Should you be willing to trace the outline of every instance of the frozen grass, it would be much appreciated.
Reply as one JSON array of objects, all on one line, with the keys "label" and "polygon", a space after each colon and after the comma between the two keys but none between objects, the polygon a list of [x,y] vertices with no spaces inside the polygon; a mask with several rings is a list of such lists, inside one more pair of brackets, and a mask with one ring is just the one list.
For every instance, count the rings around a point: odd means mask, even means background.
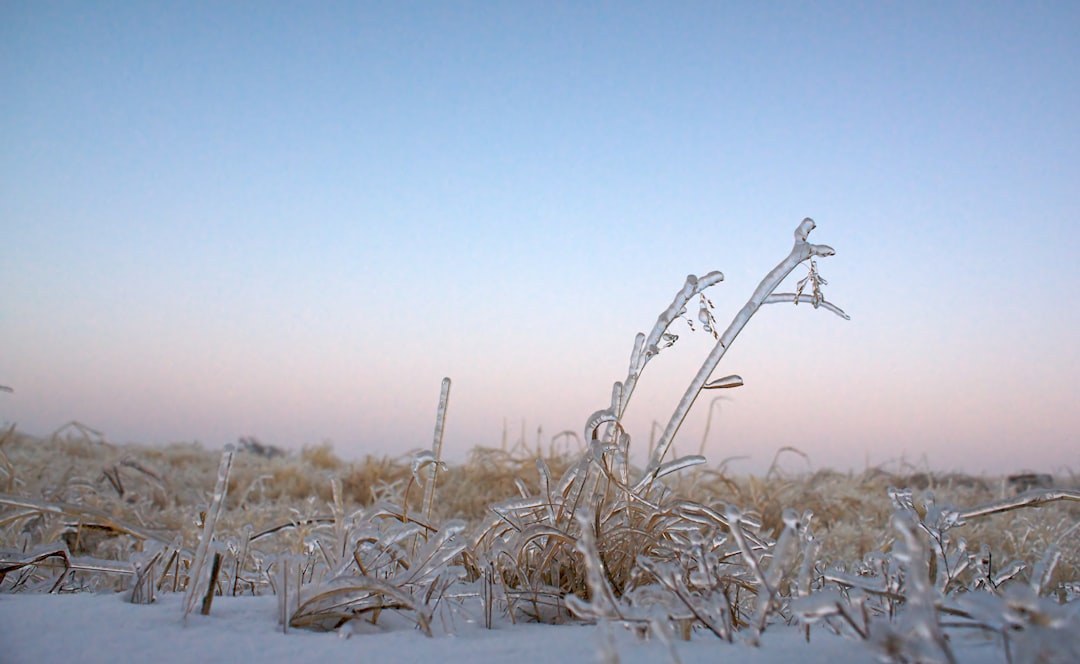
[{"label": "frozen grass", "polygon": [[[710,377],[744,324],[766,303],[801,302],[847,317],[824,297],[815,259],[830,256],[832,248],[806,242],[814,223],[806,219],[796,231],[793,250],[769,273],[726,329],[719,331],[705,290],[723,279],[719,272],[689,278],[649,333],[636,338],[626,379],[614,385],[609,406],[588,417],[583,443],[561,433],[546,450],[476,448],[463,465],[447,466],[441,458],[442,430],[448,414],[450,382],[442,384],[432,448],[402,457],[343,462],[324,444],[290,455],[247,438],[223,453],[184,443],[162,447],[117,446],[77,422],[42,440],[9,429],[0,443],[0,593],[118,590],[135,604],[182,592],[183,614],[212,614],[215,596],[275,596],[279,629],[346,630],[404,620],[429,636],[470,624],[595,622],[605,629],[618,625],[668,644],[698,636],[756,644],[772,625],[820,625],[860,642],[886,661],[956,661],[950,635],[959,630],[988,634],[1007,661],[1075,661],[1080,655],[1080,493],[1073,478],[979,478],[903,466],[852,473],[788,473],[778,462],[800,451],[785,447],[764,477],[736,477],[698,457],[666,458],[684,417],[703,390],[738,387],[739,376]],[[697,324],[717,341],[642,469],[629,464],[630,435],[622,427],[623,414],[646,365],[677,340],[673,325],[689,322],[685,308],[697,301]],[[809,270],[791,294],[773,292],[794,268],[805,264]]]}]

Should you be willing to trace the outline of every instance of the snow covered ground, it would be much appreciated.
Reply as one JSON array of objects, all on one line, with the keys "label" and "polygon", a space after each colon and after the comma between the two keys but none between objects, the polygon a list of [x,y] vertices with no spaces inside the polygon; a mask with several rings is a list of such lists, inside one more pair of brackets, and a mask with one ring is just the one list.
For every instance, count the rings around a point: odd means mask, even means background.
[{"label": "snow covered ground", "polygon": [[[199,662],[246,662],[262,664],[341,661],[442,663],[473,662],[557,662],[564,664],[601,661],[606,632],[595,626],[568,625],[504,624],[491,631],[459,619],[448,634],[445,624],[432,639],[406,626],[372,633],[354,633],[349,639],[335,633],[320,633],[291,629],[285,635],[277,623],[275,597],[216,597],[210,616],[192,614],[184,621],[181,594],[161,595],[152,606],[126,603],[124,594],[82,594],[58,595],[30,594],[0,595],[0,660],[1,664],[154,662],[160,664]],[[875,661],[875,655],[863,645],[815,628],[809,645],[795,627],[775,626],[766,631],[760,648],[740,643],[728,644],[706,633],[696,633],[691,641],[674,643],[678,659],[683,663],[729,661],[754,664],[833,664]],[[618,626],[612,629],[620,663],[673,662],[667,646],[658,640],[642,641]],[[1005,662],[1000,644],[977,635],[953,634],[953,648],[960,664]]]}]

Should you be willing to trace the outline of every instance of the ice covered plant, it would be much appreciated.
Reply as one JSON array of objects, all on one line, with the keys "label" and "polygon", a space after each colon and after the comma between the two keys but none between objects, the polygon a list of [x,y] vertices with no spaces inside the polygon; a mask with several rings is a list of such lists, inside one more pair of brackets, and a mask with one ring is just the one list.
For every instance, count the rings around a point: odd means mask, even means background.
[{"label": "ice covered plant", "polygon": [[[659,481],[666,476],[704,461],[700,455],[667,460],[668,449],[694,402],[703,390],[736,387],[743,383],[737,375],[710,380],[725,352],[753,315],[765,304],[804,300],[846,318],[847,314],[826,300],[820,290],[824,283],[812,259],[833,255],[833,248],[806,241],[815,223],[805,218],[796,228],[791,252],[767,274],[724,331],[718,332],[711,304],[703,291],[723,280],[721,271],[689,277],[648,334],[636,335],[626,379],[613,385],[610,405],[588,417],[584,433],[589,449],[556,483],[543,463],[539,464],[541,492],[494,505],[495,519],[482,531],[476,548],[494,550],[491,563],[509,589],[508,596],[523,596],[537,618],[565,593],[608,599],[604,607],[591,611],[578,599],[571,603],[578,616],[649,623],[641,612],[655,593],[649,586],[659,582],[677,597],[671,618],[707,624],[719,635],[729,634],[732,627],[745,623],[744,606],[724,593],[745,587],[744,598],[760,592],[755,625],[760,632],[769,613],[776,609],[780,582],[789,576],[799,548],[795,531],[783,534],[783,556],[774,556],[772,542],[754,532],[759,523],[736,512],[722,513],[696,503],[679,500]],[[629,463],[630,438],[621,421],[645,366],[664,348],[677,342],[671,325],[687,317],[687,307],[697,299],[699,324],[717,341],[672,414],[644,472],[634,472]],[[797,266],[810,260],[809,274],[794,293],[774,292]],[[592,531],[587,544],[582,545],[581,513],[588,513]],[[583,570],[578,557],[584,549],[596,554]],[[724,597],[723,608],[703,604],[705,595],[713,603]],[[760,561],[772,559],[765,572]]]},{"label": "ice covered plant", "polygon": [[[309,562],[300,561],[295,606],[282,607],[283,626],[330,630],[347,626],[351,621],[364,618],[376,621],[383,610],[407,612],[423,632],[429,635],[432,612],[446,590],[457,581],[458,573],[450,567],[467,547],[462,534],[466,523],[454,519],[436,527],[432,515],[438,474],[442,466],[442,444],[451,380],[443,378],[432,448],[412,455],[410,489],[414,483],[424,486],[421,516],[410,516],[408,510],[408,487],[401,507],[383,503],[346,517],[341,497],[341,482],[335,478],[333,482],[332,528],[326,537],[316,535],[307,540]],[[279,586],[284,587],[286,576],[282,574]],[[430,469],[425,480],[420,471]]]},{"label": "ice covered plant", "polygon": [[214,551],[212,561],[209,562],[217,524],[224,506],[234,455],[234,449],[230,444],[223,452],[218,472],[217,480],[211,504],[204,514],[202,528],[196,553],[192,563],[184,604],[184,618],[194,609],[196,601],[203,600],[203,613],[208,613],[214,592],[221,561],[220,553]]},{"label": "ice covered plant", "polygon": [[[725,353],[749,321],[763,305],[782,302],[799,303],[807,283],[812,283],[810,301],[814,308],[823,308],[848,320],[848,315],[824,298],[820,287],[827,282],[818,274],[815,258],[832,256],[836,251],[826,245],[808,243],[807,238],[816,225],[812,219],[806,218],[795,229],[793,247],[787,256],[768,273],[722,334],[717,336],[715,345],[691,381],[670,418],[654,450],[643,478],[654,476],[663,463],[675,436],[702,390],[735,387],[742,384],[739,376],[730,376],[709,381]],[[639,334],[635,340],[627,379],[614,385],[611,406],[594,414],[590,419],[586,431],[586,438],[595,438],[599,425],[612,422],[618,428],[636,384],[647,362],[658,353],[663,340],[672,341],[677,338],[668,330],[676,318],[684,314],[688,301],[710,286],[723,280],[722,272],[714,271],[699,279],[693,275],[688,276],[685,284],[671,304],[660,316],[649,335]],[[796,292],[781,293],[774,292],[796,267],[809,261],[809,273],[799,284]],[[698,318],[706,316],[704,304]],[[707,330],[712,328],[703,320]]]},{"label": "ice covered plant", "polygon": [[[971,521],[996,514],[1063,501],[1080,501],[1080,492],[1067,489],[1035,490],[965,508],[954,507],[927,491],[918,500],[910,489],[889,488],[888,495],[895,508],[893,523],[898,536],[889,550],[870,554],[850,572],[833,566],[820,572],[818,592],[792,602],[791,611],[806,623],[822,621],[865,642],[883,662],[955,662],[955,658],[945,634],[946,627],[960,627],[999,635],[1007,662],[1073,662],[1080,656],[1080,604],[1052,588],[1051,579],[1062,555],[1058,544],[1049,544],[1036,564],[1029,561],[994,562],[994,551],[985,543],[978,551],[969,550],[965,539],[954,533]],[[1075,531],[1074,525],[1063,536]]]}]

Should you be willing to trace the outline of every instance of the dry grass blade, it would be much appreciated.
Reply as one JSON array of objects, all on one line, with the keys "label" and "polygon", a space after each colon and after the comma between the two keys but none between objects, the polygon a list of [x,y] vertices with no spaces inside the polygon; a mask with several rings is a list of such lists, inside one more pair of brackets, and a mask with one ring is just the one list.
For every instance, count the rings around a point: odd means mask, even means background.
[{"label": "dry grass blade", "polygon": [[1008,498],[994,501],[960,511],[959,516],[963,519],[967,519],[995,514],[1028,507],[1037,507],[1057,501],[1075,501],[1080,502],[1080,490],[1053,489],[1051,490],[1033,490],[1012,498]]},{"label": "dry grass blade", "polygon": [[58,558],[62,561],[65,573],[60,575],[49,592],[55,592],[62,581],[67,571],[71,569],[71,559],[66,547],[53,547],[43,551],[39,551],[26,555],[0,553],[0,585],[4,581],[8,573],[29,567],[38,565],[52,558]]},{"label": "dry grass blade", "polygon": [[[69,517],[85,524],[89,524],[112,531],[117,534],[129,535],[142,540],[151,540],[166,544],[171,543],[168,539],[147,529],[120,522],[102,510],[87,506],[65,503],[56,503],[23,496],[0,494],[0,505],[18,508],[24,508],[25,512],[20,513],[18,518],[24,518],[29,512],[54,514]],[[10,519],[11,515],[5,518]]]},{"label": "dry grass blade", "polygon": [[[0,551],[0,588],[9,573],[21,570],[39,571],[55,567],[53,560],[59,560],[62,565],[62,572],[57,575],[48,592],[55,592],[59,590],[69,574],[73,572],[82,572],[130,576],[135,573],[130,564],[82,557],[73,557],[65,546],[61,545],[37,550],[27,554]],[[14,591],[24,584],[28,577],[15,583],[8,591]]]},{"label": "dry grass blade", "polygon": [[369,612],[376,612],[386,609],[409,610],[415,615],[418,625],[425,635],[431,636],[430,619],[425,607],[407,592],[385,581],[361,576],[328,588],[314,591],[313,596],[303,602],[289,620],[291,627],[331,631]]},{"label": "dry grass blade", "polygon": [[13,423],[0,438],[0,470],[3,470],[7,478],[5,491],[9,493],[14,491],[16,476],[14,467],[3,450],[4,446],[14,439],[16,429]]}]

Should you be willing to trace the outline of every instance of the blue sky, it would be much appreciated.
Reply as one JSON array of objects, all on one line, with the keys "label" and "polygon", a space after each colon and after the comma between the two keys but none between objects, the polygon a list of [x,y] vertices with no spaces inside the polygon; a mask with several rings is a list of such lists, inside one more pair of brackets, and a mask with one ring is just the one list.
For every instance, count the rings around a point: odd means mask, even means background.
[{"label": "blue sky", "polygon": [[[0,9],[0,204],[0,385],[0,419],[41,434],[77,419],[119,442],[197,440],[214,447],[248,434],[287,448],[330,440],[342,455],[398,454],[430,443],[440,379],[453,378],[445,448],[460,459],[474,445],[499,445],[507,422],[510,441],[582,429],[589,414],[607,404],[612,382],[624,378],[634,333],[648,330],[688,274],[720,269],[728,278],[709,292],[724,325],[791,244],[791,232],[805,215],[819,223],[811,239],[838,249],[820,264],[829,297],[853,316],[850,322],[807,307],[766,307],[735,343],[718,372],[741,374],[747,384],[721,402],[704,449],[712,460],[748,455],[733,468],[761,471],[783,445],[803,450],[814,467],[860,468],[900,460],[974,472],[1080,467],[1077,406],[1080,171],[1080,10],[1075,3],[10,3]],[[627,420],[638,450],[647,447],[652,420],[664,421],[712,343],[684,329],[679,343],[648,365]],[[676,445],[681,453],[698,451],[709,403],[702,398]]]}]

